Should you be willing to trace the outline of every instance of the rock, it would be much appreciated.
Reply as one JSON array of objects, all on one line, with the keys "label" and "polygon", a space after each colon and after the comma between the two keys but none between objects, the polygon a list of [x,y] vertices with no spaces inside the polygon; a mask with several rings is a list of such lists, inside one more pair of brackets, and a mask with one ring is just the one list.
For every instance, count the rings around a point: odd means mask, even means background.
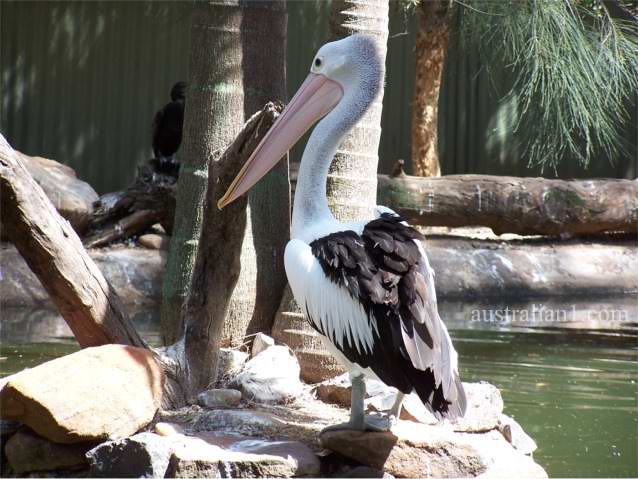
[{"label": "rock", "polygon": [[403,407],[401,411],[400,418],[425,424],[433,425],[438,423],[438,421],[430,411],[425,407],[416,393],[412,393],[404,397]]},{"label": "rock", "polygon": [[477,383],[463,383],[466,392],[467,400],[467,408],[465,416],[457,420],[454,426],[455,431],[470,432],[477,432],[488,431],[494,429],[498,426],[501,415],[503,411],[503,401],[499,390],[494,386],[485,382]]},{"label": "rock", "polygon": [[244,364],[249,358],[248,353],[234,349],[228,348],[220,348],[218,355],[218,366],[217,377],[220,378],[220,382],[225,383],[232,376],[236,375]]},{"label": "rock", "polygon": [[[546,477],[545,471],[528,456],[513,447],[498,430],[471,433],[455,431],[453,423],[445,422],[434,425],[415,424],[411,421],[400,420],[392,433],[354,433],[356,438],[339,436],[343,434],[340,430],[332,444],[321,431],[327,426],[347,421],[349,412],[344,408],[323,402],[305,394],[302,400],[285,406],[265,403],[252,405],[253,409],[241,409],[203,410],[196,405],[173,411],[160,411],[160,420],[179,424],[191,434],[210,433],[232,436],[241,433],[261,441],[264,437],[293,439],[307,444],[314,450],[329,448],[339,454],[322,454],[322,473],[336,472],[330,477],[343,477],[355,466],[364,465],[378,471],[382,470],[395,477],[450,477],[484,475],[480,477],[524,477],[537,478]],[[163,428],[171,431],[176,427],[172,425]],[[334,467],[330,470],[331,461]]]},{"label": "rock", "polygon": [[203,392],[198,395],[198,403],[203,406],[208,408],[229,407],[234,407],[240,404],[242,394],[240,391],[233,389],[211,389]]},{"label": "rock", "polygon": [[170,243],[170,239],[167,235],[162,235],[149,233],[139,236],[138,241],[139,244],[149,249],[158,250],[168,250]]},{"label": "rock", "polygon": [[174,448],[173,440],[153,433],[145,432],[133,436],[114,441],[109,441],[101,444],[87,452],[86,456],[90,464],[91,477],[143,477],[164,478],[170,458]]},{"label": "rock", "polygon": [[4,449],[8,462],[15,473],[22,474],[37,471],[45,471],[74,469],[86,466],[87,462],[85,454],[96,443],[57,444],[39,436],[23,427],[7,441]]},{"label": "rock", "polygon": [[396,477],[486,477],[497,477],[509,467],[509,478],[515,470],[516,477],[547,477],[543,469],[526,456],[517,451],[496,430],[481,434],[460,433],[453,431],[451,427],[423,425],[417,428],[412,422],[400,421],[392,432],[365,432],[346,430],[321,432],[320,441],[323,446],[370,467],[384,471]]},{"label": "rock", "polygon": [[10,376],[0,392],[0,412],[3,418],[15,419],[27,425],[40,435],[55,442],[64,443],[118,439],[132,434],[152,421],[160,403],[164,379],[163,371],[150,350],[120,345],[106,345],[84,349]]},{"label": "rock", "polygon": [[239,410],[219,410],[207,411],[196,416],[192,422],[192,429],[197,432],[215,430],[229,431],[251,435],[258,435],[265,430],[275,430],[285,425],[284,421],[276,416],[267,412],[256,411],[247,409]]},{"label": "rock", "polygon": [[197,446],[191,445],[187,448],[180,448],[172,454],[166,476],[173,478],[220,477],[291,477],[295,475],[294,465],[279,456],[248,454],[225,451],[217,447],[199,443]]},{"label": "rock", "polygon": [[366,466],[359,466],[350,469],[344,473],[339,476],[346,478],[377,478],[390,479],[395,477],[381,470],[376,469]]},{"label": "rock", "polygon": [[524,431],[520,425],[512,418],[504,414],[502,414],[499,419],[498,430],[502,433],[506,440],[512,444],[512,446],[524,454],[531,455],[537,448],[535,441],[528,435]]},{"label": "rock", "polygon": [[185,429],[181,426],[177,424],[170,423],[164,422],[159,422],[154,426],[155,433],[161,436],[170,436],[178,434],[186,434]]},{"label": "rock", "polygon": [[252,357],[256,356],[270,347],[275,345],[274,339],[267,335],[262,333],[257,333],[254,338],[251,353]]},{"label": "rock", "polygon": [[[479,432],[492,430],[498,426],[503,410],[503,402],[499,390],[489,383],[481,382],[479,383],[463,383],[465,388],[468,402],[466,414],[454,424],[454,430],[461,432]],[[350,407],[351,382],[347,373],[323,382],[316,386],[317,397],[328,403],[338,404],[344,407]],[[389,410],[393,405],[397,392],[395,388],[389,387],[379,381],[366,379],[366,406],[368,410],[384,412]],[[423,404],[417,394],[413,393],[405,396],[401,415],[402,419],[412,420],[425,424],[437,424],[437,420]]]},{"label": "rock", "polygon": [[[209,445],[216,446],[226,451],[258,456],[276,456],[287,462],[292,469],[294,476],[307,476],[314,477],[319,475],[320,463],[318,458],[308,446],[298,441],[288,440],[272,440],[243,436],[235,434],[222,434],[214,432],[200,432],[195,434],[194,438],[204,441]],[[191,442],[185,444],[190,447]]]},{"label": "rock", "polygon": [[[165,260],[165,253],[153,250],[118,246],[116,247],[88,251],[90,255],[127,308],[138,306],[159,306],[161,299],[161,289]],[[3,309],[9,307],[32,307],[56,309],[38,279],[32,272],[24,260],[12,245],[1,244],[0,251],[2,259],[2,274],[0,278],[0,304]]]},{"label": "rock", "polygon": [[315,386],[315,390],[318,398],[326,403],[335,404],[349,408],[351,404],[351,383],[348,372],[340,375],[323,381]]},{"label": "rock", "polygon": [[21,425],[19,422],[11,420],[0,419],[0,443],[3,444],[5,443],[7,439],[17,432]]},{"label": "rock", "polygon": [[67,166],[52,160],[40,157],[32,157],[18,152],[21,161],[34,179],[42,188],[62,217],[68,220],[78,233],[83,233],[88,223],[89,217],[93,210],[93,202],[98,199],[98,195],[89,184],[78,179],[73,169]]},{"label": "rock", "polygon": [[[315,386],[315,390],[318,398],[325,402],[339,405],[343,407],[349,408],[351,403],[351,383],[348,373],[346,373],[322,382]],[[395,388],[388,387],[379,381],[366,380],[367,394],[366,405],[369,410],[378,411],[388,411],[392,406],[396,397],[397,392]],[[434,424],[438,422],[422,403],[416,394],[413,393],[405,396],[401,413],[401,419],[411,420],[425,424]]]},{"label": "rock", "polygon": [[286,346],[273,346],[246,362],[241,370],[232,380],[232,384],[238,387],[242,392],[243,397],[249,400],[262,403],[276,403],[289,402],[300,396],[303,391],[303,386],[299,378],[300,368],[293,352]]},{"label": "rock", "polygon": [[276,477],[319,476],[319,461],[308,447],[295,441],[271,441],[219,436],[209,434],[187,438],[176,447],[171,457],[166,477],[184,478],[201,477]]}]

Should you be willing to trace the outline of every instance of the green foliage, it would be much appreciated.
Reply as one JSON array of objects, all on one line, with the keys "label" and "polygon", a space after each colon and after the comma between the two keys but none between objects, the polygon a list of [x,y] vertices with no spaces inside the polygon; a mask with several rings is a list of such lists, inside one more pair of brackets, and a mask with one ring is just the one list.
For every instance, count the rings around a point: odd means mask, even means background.
[{"label": "green foliage", "polygon": [[454,10],[459,17],[462,39],[478,45],[487,68],[492,64],[505,64],[515,76],[510,94],[517,99],[521,113],[515,134],[524,147],[529,164],[554,167],[566,156],[575,156],[584,166],[602,153],[612,159],[624,149],[619,128],[627,121],[627,99],[638,91],[638,31],[636,23],[612,17],[604,2],[596,0],[476,0],[465,3],[457,0]]}]

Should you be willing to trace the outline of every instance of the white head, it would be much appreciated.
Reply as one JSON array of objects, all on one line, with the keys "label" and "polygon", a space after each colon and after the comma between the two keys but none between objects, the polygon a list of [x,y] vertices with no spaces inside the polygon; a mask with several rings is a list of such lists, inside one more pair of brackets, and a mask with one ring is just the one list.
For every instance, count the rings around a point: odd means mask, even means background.
[{"label": "white head", "polygon": [[378,95],[383,84],[384,68],[375,40],[370,37],[358,34],[322,46],[312,61],[310,73],[293,98],[252,154],[224,195],[218,202],[220,209],[246,192],[271,169],[313,124],[339,106],[340,127],[344,130],[354,125],[363,115]]},{"label": "white head", "polygon": [[334,42],[328,43],[321,47],[315,56],[310,69],[310,73],[323,75],[329,79],[339,83],[344,90],[344,94],[361,93],[372,101],[377,96],[383,83],[384,73],[384,66],[376,42],[372,37],[356,34]]}]

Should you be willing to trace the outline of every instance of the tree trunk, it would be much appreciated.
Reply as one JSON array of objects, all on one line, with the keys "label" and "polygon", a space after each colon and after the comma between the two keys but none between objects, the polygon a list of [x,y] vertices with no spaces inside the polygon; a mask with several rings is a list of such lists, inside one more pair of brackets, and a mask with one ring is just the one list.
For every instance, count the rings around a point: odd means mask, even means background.
[{"label": "tree trunk", "polygon": [[[247,224],[242,246],[240,275],[232,297],[222,335],[226,344],[241,344],[246,336],[258,332],[269,333],[286,284],[286,278],[283,263],[283,252],[289,237],[290,213],[290,189],[288,177],[288,161],[287,156],[250,191]],[[246,120],[270,101],[284,101],[286,97],[286,36],[287,22],[286,5],[283,0],[242,0],[241,4],[243,12],[241,30],[243,59],[242,64],[244,95],[244,113]]]},{"label": "tree trunk", "polygon": [[191,397],[214,382],[217,363],[217,352],[223,340],[222,334],[231,297],[239,275],[240,267],[241,241],[245,233],[247,197],[243,196],[220,211],[217,207],[217,202],[261,139],[278,115],[280,108],[271,103],[266,106],[263,111],[251,118],[242,132],[219,160],[212,163],[209,170],[208,189],[201,240],[193,274],[193,280],[184,313],[186,325],[185,335],[186,371],[189,384],[188,389]]},{"label": "tree trunk", "polygon": [[60,216],[39,185],[34,181],[4,137],[0,134],[0,206],[2,230],[13,243],[49,294],[72,331],[81,347],[97,346],[112,343],[116,343],[146,347],[144,342],[131,324],[119,298],[85,250],[79,238],[68,222]]},{"label": "tree trunk", "polygon": [[415,59],[416,58],[414,95],[412,107],[411,145],[412,169],[414,175],[427,177],[440,176],[441,172],[437,149],[438,135],[438,104],[444,64],[448,46],[449,30],[448,2],[436,0],[422,1],[417,9],[419,26],[416,36]]},{"label": "tree trunk", "polygon": [[454,175],[428,179],[410,176],[391,177],[379,174],[379,203],[393,209],[414,224],[425,226],[489,226],[496,234],[511,233],[527,235],[591,234],[606,231],[638,232],[638,185],[636,181],[626,180],[554,180],[539,178],[524,178],[478,175]]},{"label": "tree trunk", "polygon": [[[363,118],[344,139],[331,166],[327,184],[328,199],[330,207],[337,218],[343,221],[370,218],[376,203],[376,179],[378,163],[378,151],[380,139],[383,89],[377,99]],[[358,0],[333,0],[331,8],[330,28],[332,41],[356,33],[362,33],[375,37],[378,41],[384,62],[387,49],[388,25],[388,0],[372,0],[365,2]]]},{"label": "tree trunk", "polygon": [[[331,166],[327,183],[328,202],[335,217],[342,221],[361,220],[372,217],[376,201],[378,150],[380,139],[383,90],[363,118],[344,139],[337,152]],[[342,369],[336,361],[324,348],[316,333],[303,318],[302,312],[288,289],[285,294],[275,321],[274,334],[277,340],[288,342],[299,358],[302,378],[308,381],[318,381],[334,375]],[[377,38],[384,61],[387,48],[388,24],[388,0],[373,0],[366,2],[358,0],[332,0],[330,17],[331,41],[356,33],[363,33]]]},{"label": "tree trunk", "polygon": [[186,97],[182,154],[182,166],[178,186],[175,223],[163,286],[163,300],[161,312],[162,333],[164,344],[171,344],[178,338],[182,327],[181,315],[183,302],[187,296],[200,235],[208,180],[209,163],[214,164],[242,127],[243,98],[241,68],[241,44],[240,40],[241,10],[237,0],[194,2],[191,20],[191,40],[189,70],[189,85]]}]

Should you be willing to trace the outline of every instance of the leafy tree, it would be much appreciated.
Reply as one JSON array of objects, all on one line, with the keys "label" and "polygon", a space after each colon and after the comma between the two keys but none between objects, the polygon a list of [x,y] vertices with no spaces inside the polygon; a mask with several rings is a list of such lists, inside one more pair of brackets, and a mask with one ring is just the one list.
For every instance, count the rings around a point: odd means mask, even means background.
[{"label": "leafy tree", "polygon": [[638,21],[628,2],[607,0],[475,0],[464,2],[453,0],[445,18],[458,29],[462,45],[478,45],[482,66],[488,71],[503,64],[513,77],[512,86],[504,101],[516,100],[520,108],[520,115],[513,132],[523,149],[530,165],[554,167],[566,156],[576,157],[584,167],[601,152],[611,158],[620,153],[624,146],[618,129],[628,121],[627,98],[638,89]]}]

